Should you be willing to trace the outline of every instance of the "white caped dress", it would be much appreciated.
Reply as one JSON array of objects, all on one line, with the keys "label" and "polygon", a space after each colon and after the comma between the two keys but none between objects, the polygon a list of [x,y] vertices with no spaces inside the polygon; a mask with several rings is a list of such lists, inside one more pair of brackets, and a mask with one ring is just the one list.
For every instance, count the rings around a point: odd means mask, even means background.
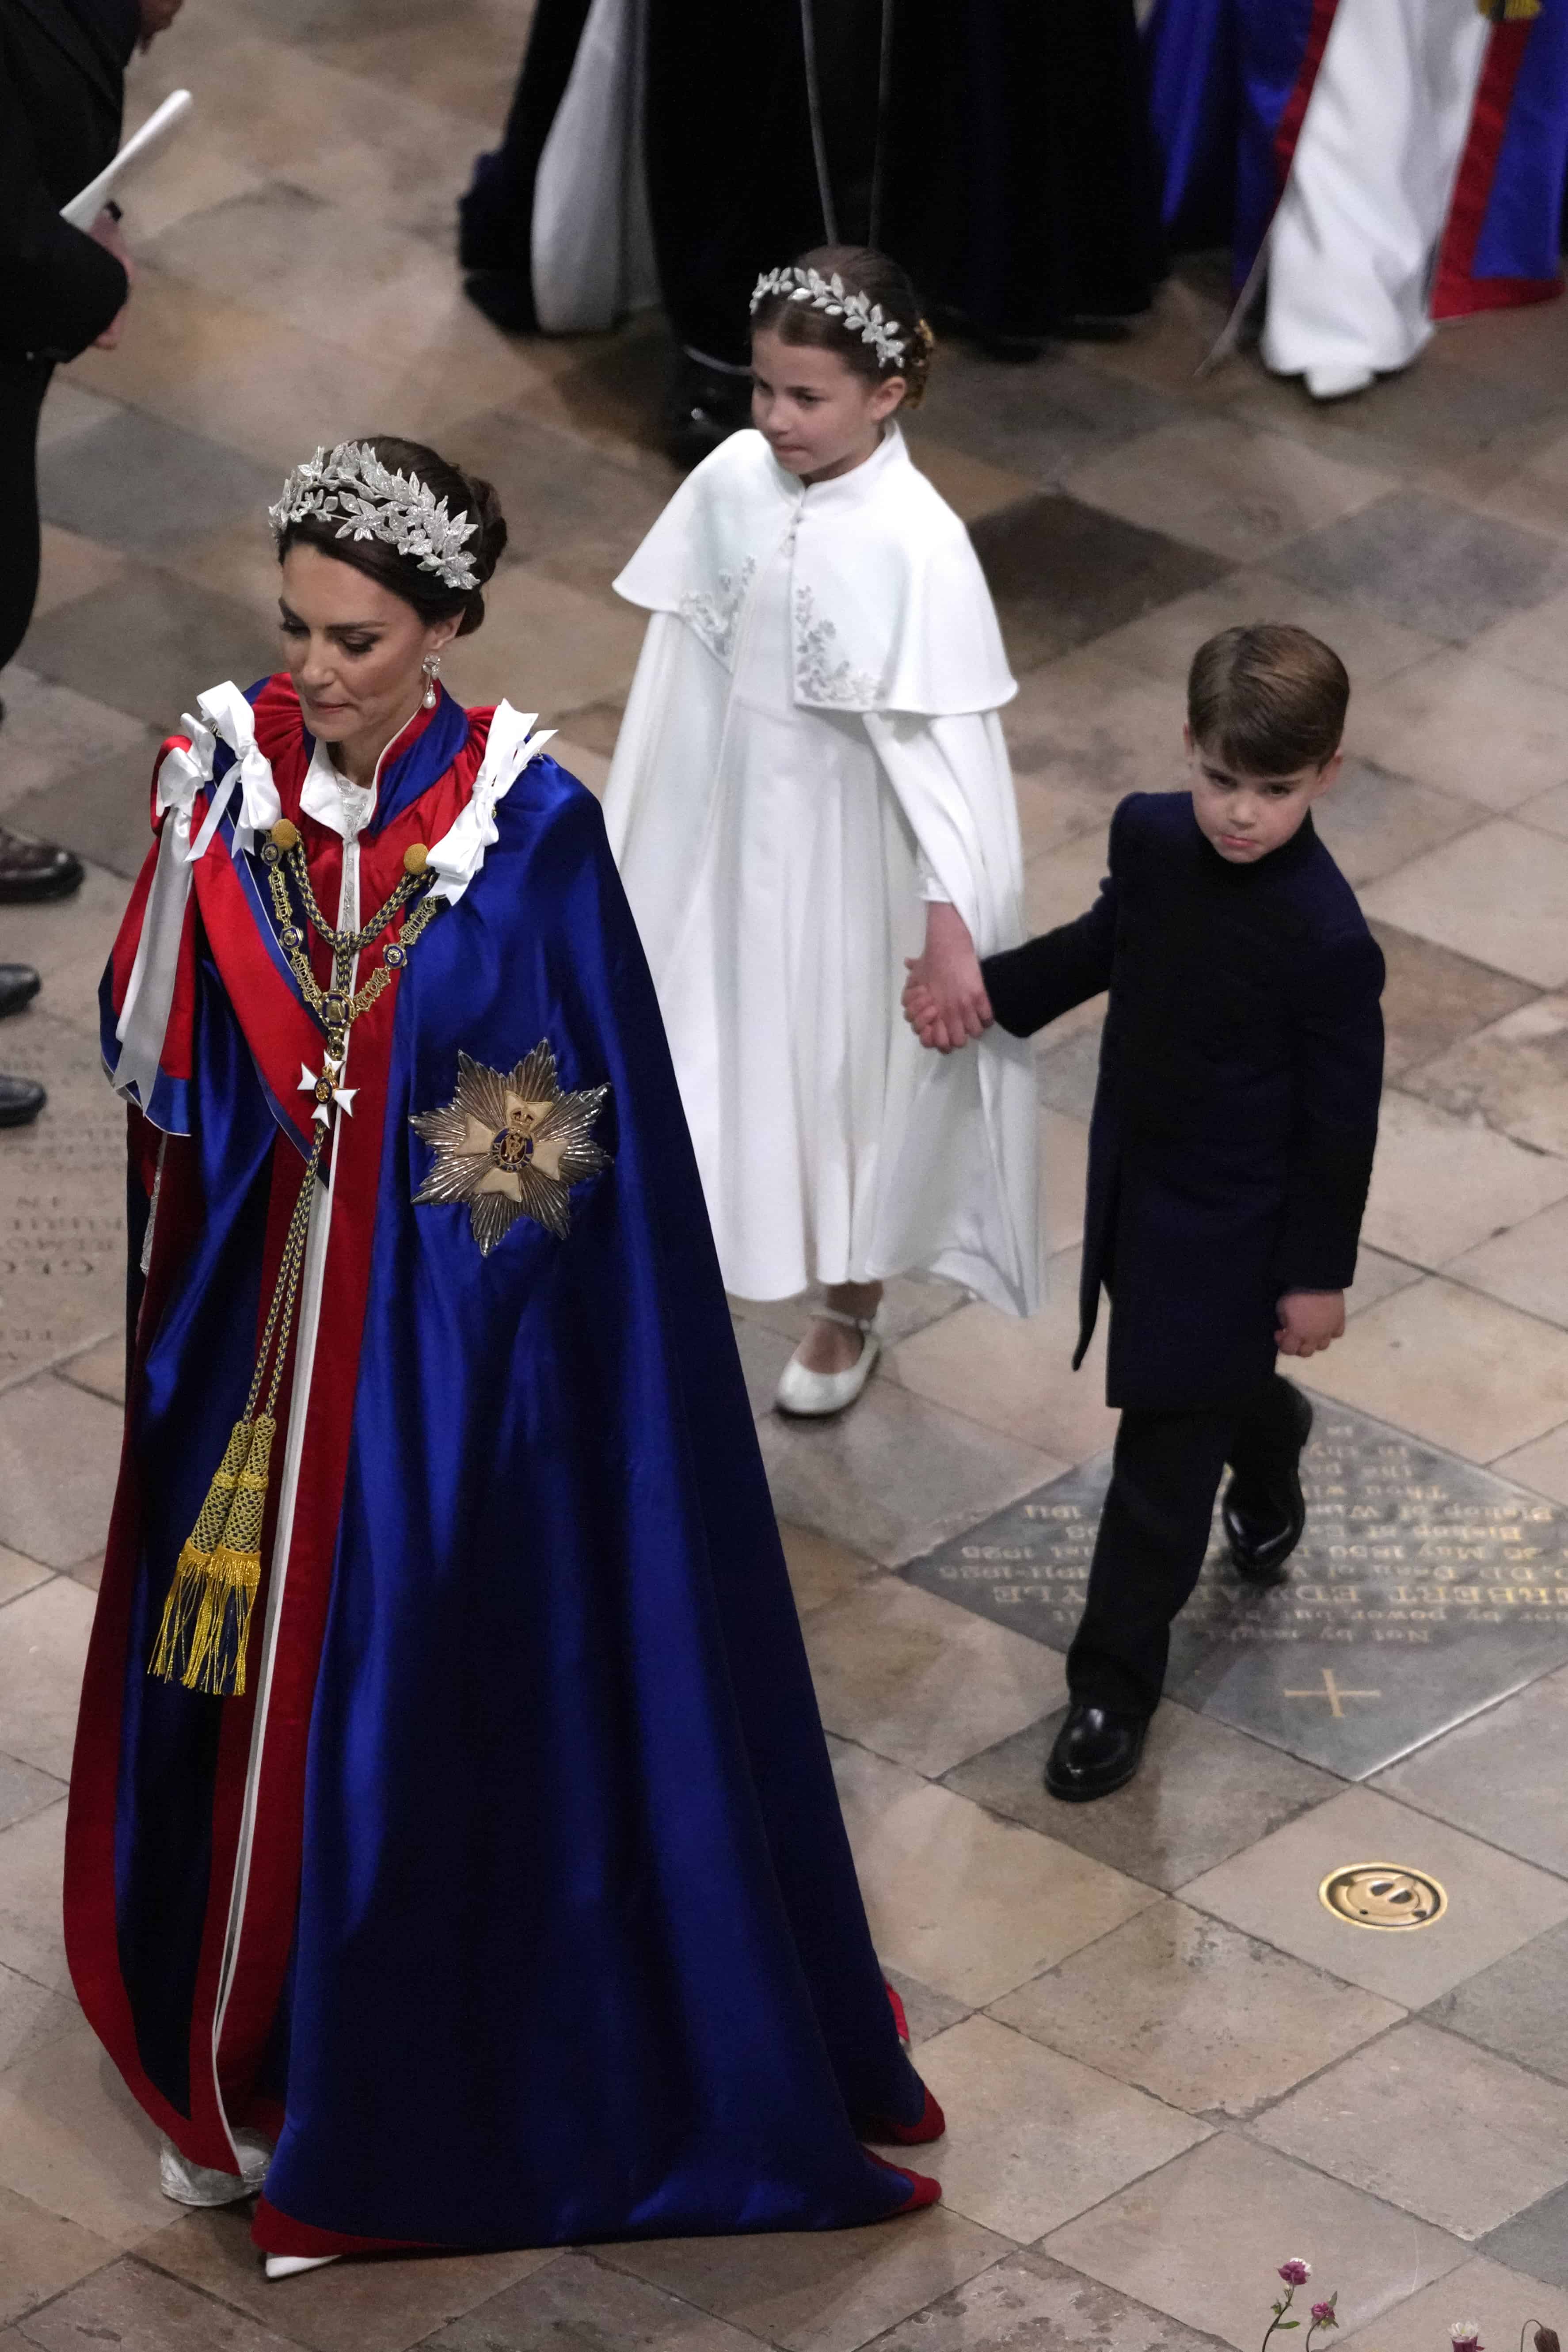
[{"label": "white caped dress", "polygon": [[906,961],[923,947],[926,898],[951,899],[984,956],[1023,938],[1023,877],[1016,808],[997,708],[1015,692],[984,582],[963,527],[912,463],[896,426],[868,462],[838,479],[805,489],[753,431],[733,436],[690,477],[615,585],[652,614],[605,800],[609,835],[651,964],[728,1288],[753,1300],[930,1268],[1020,1314],[1038,1305],[1035,1088],[1028,1046],[994,1028],[974,1048],[944,1058],[921,1048],[900,1011]]}]

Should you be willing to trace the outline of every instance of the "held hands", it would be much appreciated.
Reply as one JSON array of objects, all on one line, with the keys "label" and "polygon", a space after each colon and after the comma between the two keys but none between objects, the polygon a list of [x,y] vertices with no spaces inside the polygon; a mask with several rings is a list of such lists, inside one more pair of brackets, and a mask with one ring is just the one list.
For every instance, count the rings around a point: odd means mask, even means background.
[{"label": "held hands", "polygon": [[1344,1293],[1339,1290],[1328,1292],[1289,1292],[1276,1303],[1279,1327],[1275,1337],[1281,1354],[1305,1358],[1325,1349],[1345,1331]]},{"label": "held hands", "polygon": [[955,908],[947,902],[928,903],[926,940],[921,956],[905,961],[910,976],[901,996],[905,1016],[922,1045],[946,1055],[982,1034],[994,1020],[969,930]]}]

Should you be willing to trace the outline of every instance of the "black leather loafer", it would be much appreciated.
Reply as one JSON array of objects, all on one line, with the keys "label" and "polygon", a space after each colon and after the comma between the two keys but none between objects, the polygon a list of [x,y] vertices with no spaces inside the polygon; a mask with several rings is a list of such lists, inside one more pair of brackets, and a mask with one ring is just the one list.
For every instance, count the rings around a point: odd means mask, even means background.
[{"label": "black leather loafer", "polygon": [[1300,1475],[1300,1450],[1305,1448],[1313,1422],[1312,1407],[1305,1396],[1292,1388],[1299,1437],[1297,1463],[1274,1493],[1247,1493],[1234,1476],[1226,1486],[1222,1503],[1222,1518],[1234,1566],[1244,1581],[1259,1588],[1275,1587],[1285,1580],[1289,1558],[1299,1544],[1305,1527],[1306,1512]]},{"label": "black leather loafer", "polygon": [[73,893],[82,883],[85,869],[73,853],[58,845],[26,840],[0,826],[0,903],[36,903],[61,898]]},{"label": "black leather loafer", "polygon": [[1077,1703],[1072,1706],[1052,1748],[1045,1770],[1045,1787],[1053,1796],[1068,1802],[1088,1801],[1110,1793],[1132,1780],[1142,1758],[1149,1721],[1146,1717]]},{"label": "black leather loafer", "polygon": [[18,963],[0,962],[0,1019],[19,1012],[39,992],[40,976],[32,967]]},{"label": "black leather loafer", "polygon": [[43,1108],[47,1099],[46,1091],[42,1086],[32,1080],[0,1074],[0,1129],[22,1126],[30,1123]]}]

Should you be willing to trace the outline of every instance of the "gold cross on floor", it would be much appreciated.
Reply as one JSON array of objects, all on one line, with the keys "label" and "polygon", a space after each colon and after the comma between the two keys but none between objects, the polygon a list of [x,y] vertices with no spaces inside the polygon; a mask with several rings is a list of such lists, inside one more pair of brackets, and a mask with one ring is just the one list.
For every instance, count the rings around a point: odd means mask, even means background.
[{"label": "gold cross on floor", "polygon": [[1343,1718],[1344,1710],[1342,1701],[1348,1698],[1379,1699],[1383,1696],[1380,1690],[1346,1689],[1340,1686],[1331,1669],[1325,1667],[1322,1671],[1323,1688],[1317,1690],[1304,1691],[1288,1690],[1283,1694],[1289,1698],[1327,1698],[1334,1718]]}]

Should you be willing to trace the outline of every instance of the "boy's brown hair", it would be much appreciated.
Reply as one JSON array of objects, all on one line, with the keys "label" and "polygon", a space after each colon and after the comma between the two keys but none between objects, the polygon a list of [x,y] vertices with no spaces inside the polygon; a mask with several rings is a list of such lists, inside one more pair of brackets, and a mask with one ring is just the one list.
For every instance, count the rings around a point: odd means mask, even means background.
[{"label": "boy's brown hair", "polygon": [[1194,657],[1188,679],[1188,721],[1195,745],[1241,773],[1263,777],[1288,776],[1308,767],[1322,768],[1342,743],[1351,687],[1344,665],[1332,649],[1308,631],[1291,625],[1259,623],[1228,628],[1205,643]]}]

